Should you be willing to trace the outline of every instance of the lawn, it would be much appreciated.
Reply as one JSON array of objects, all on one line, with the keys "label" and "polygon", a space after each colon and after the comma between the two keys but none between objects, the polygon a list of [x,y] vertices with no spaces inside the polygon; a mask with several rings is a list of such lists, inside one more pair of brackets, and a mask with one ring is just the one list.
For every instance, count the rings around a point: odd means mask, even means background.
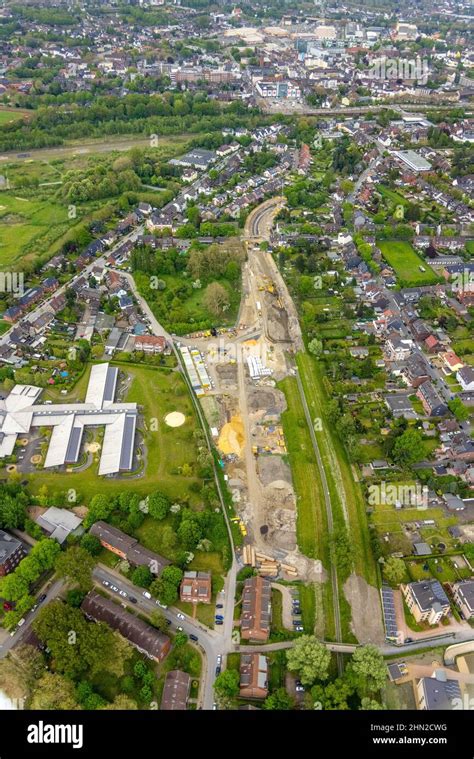
[{"label": "lawn", "polygon": [[[435,284],[439,279],[436,274],[426,261],[419,256],[409,242],[397,240],[378,240],[377,244],[381,251],[385,259],[394,270],[397,277],[398,284],[406,287],[411,286]],[[424,267],[425,271],[420,271],[420,266]]]},{"label": "lawn", "polygon": [[[128,402],[137,402],[142,413],[138,425],[139,433],[145,440],[146,453],[145,474],[119,478],[101,478],[97,475],[98,465],[98,454],[91,466],[83,472],[54,472],[39,470],[32,476],[30,484],[32,492],[36,493],[41,486],[45,485],[52,491],[65,491],[72,487],[76,488],[83,501],[88,502],[95,493],[99,492],[116,494],[125,489],[145,495],[154,489],[159,489],[174,500],[189,498],[192,502],[196,497],[192,491],[192,484],[196,482],[195,469],[197,452],[193,439],[193,432],[198,426],[190,397],[183,379],[179,373],[164,369],[123,365],[122,371],[132,376],[133,380],[125,399]],[[62,402],[83,399],[89,375],[89,369],[80,379],[77,387],[66,397],[60,395]],[[180,428],[170,428],[163,422],[164,418],[170,411],[181,411],[186,415],[186,421]],[[180,473],[181,467],[187,463],[191,468],[189,477]],[[45,392],[45,398],[55,391]]]}]

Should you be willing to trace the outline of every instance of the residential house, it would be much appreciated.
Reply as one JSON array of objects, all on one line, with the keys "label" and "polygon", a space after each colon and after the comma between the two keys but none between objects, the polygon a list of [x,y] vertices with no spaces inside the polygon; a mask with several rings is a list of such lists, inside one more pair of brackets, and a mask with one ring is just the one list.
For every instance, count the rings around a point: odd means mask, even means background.
[{"label": "residential house", "polygon": [[450,612],[450,604],[447,596],[440,583],[436,580],[424,580],[401,585],[401,589],[409,610],[412,614],[417,622],[426,622],[431,625],[436,625],[440,623],[442,618],[448,616]]},{"label": "residential house", "polygon": [[468,620],[474,618],[474,580],[469,580],[457,581],[452,587],[454,601],[465,619]]},{"label": "residential house", "polygon": [[81,609],[87,617],[98,622],[104,622],[117,631],[141,652],[151,659],[160,662],[164,659],[171,647],[171,641],[169,637],[160,631],[146,624],[143,620],[127,611],[110,599],[106,598],[94,591],[90,591],[87,595],[81,605]]},{"label": "residential house", "polygon": [[268,661],[266,657],[259,653],[246,653],[241,655],[240,662],[240,696],[246,698],[265,698],[268,694]]},{"label": "residential house", "polygon": [[464,367],[464,362],[452,351],[448,351],[441,354],[442,361],[450,371],[454,372],[458,371]]},{"label": "residential house", "polygon": [[16,538],[0,529],[0,577],[6,575],[15,570],[21,560],[25,555],[22,543]]},{"label": "residential house", "polygon": [[421,401],[426,414],[429,416],[443,416],[448,412],[448,408],[445,402],[441,398],[430,381],[427,381],[422,384],[419,387],[416,394]]},{"label": "residential house", "polygon": [[166,353],[168,346],[166,339],[161,336],[145,335],[135,337],[134,350],[139,351],[143,351],[144,353],[159,354]]},{"label": "residential house", "polygon": [[175,710],[186,710],[191,684],[191,678],[188,673],[178,670],[172,670],[167,673],[165,680],[161,702],[160,710],[164,710],[168,711]]},{"label": "residential house", "polygon": [[134,538],[127,535],[117,528],[110,525],[103,521],[98,521],[93,524],[89,533],[98,537],[103,547],[127,561],[134,566],[148,566],[153,574],[159,575],[164,567],[170,563],[168,560],[153,552],[143,546]]},{"label": "residential house", "polygon": [[474,391],[474,368],[471,366],[465,366],[458,370],[456,374],[456,378],[459,383],[464,391]]},{"label": "residential house", "polygon": [[457,680],[451,679],[447,679],[443,670],[437,670],[432,677],[425,677],[420,679],[416,686],[416,701],[418,710],[438,710],[445,711],[460,707],[457,705],[462,703],[460,686]]},{"label": "residential house", "polygon": [[241,635],[242,639],[258,642],[267,642],[270,632],[271,608],[271,584],[269,580],[260,576],[255,576],[245,580],[242,596],[241,619]]},{"label": "residential house", "polygon": [[180,586],[180,600],[184,602],[197,603],[210,603],[212,594],[212,577],[210,573],[206,572],[186,571]]}]

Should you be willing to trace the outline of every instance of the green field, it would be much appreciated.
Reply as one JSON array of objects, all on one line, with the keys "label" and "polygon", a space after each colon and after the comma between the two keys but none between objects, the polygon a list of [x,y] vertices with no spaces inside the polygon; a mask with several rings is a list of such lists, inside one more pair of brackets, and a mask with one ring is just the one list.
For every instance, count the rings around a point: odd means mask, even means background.
[{"label": "green field", "polygon": [[[406,287],[411,286],[435,284],[438,280],[438,277],[428,263],[417,254],[409,242],[397,240],[378,240],[377,244],[387,262],[394,270],[397,277],[398,284]],[[424,272],[420,270],[420,266],[424,268]]]},{"label": "green field", "polygon": [[14,195],[10,192],[0,194],[0,269],[7,268],[19,262],[32,261],[38,253],[38,247],[46,248],[71,229],[71,222],[68,218],[68,211],[67,207],[49,200],[40,200],[27,197],[19,191]]},{"label": "green field", "polygon": [[0,126],[11,122],[16,121],[26,116],[31,116],[33,112],[16,109],[8,110],[0,107]]},{"label": "green field", "polygon": [[[31,491],[35,493],[45,484],[50,492],[60,492],[75,487],[82,500],[88,502],[95,493],[99,492],[116,494],[126,489],[145,495],[158,488],[172,499],[193,498],[191,486],[196,481],[195,466],[197,453],[192,433],[198,426],[191,400],[184,382],[179,373],[167,370],[123,365],[122,371],[132,376],[133,380],[125,399],[128,402],[137,402],[142,409],[143,419],[138,426],[140,433],[144,436],[146,451],[145,474],[141,471],[136,475],[130,475],[119,479],[98,477],[97,473],[99,455],[95,454],[93,464],[83,472],[53,472],[38,470],[30,479]],[[65,398],[61,395],[62,403],[83,398],[89,374],[88,370],[81,378],[75,389]],[[186,415],[186,423],[178,428],[168,427],[163,420],[170,411],[180,411]],[[180,468],[187,463],[192,468],[189,476],[180,475]],[[45,392],[44,397],[51,397],[50,392]]]}]

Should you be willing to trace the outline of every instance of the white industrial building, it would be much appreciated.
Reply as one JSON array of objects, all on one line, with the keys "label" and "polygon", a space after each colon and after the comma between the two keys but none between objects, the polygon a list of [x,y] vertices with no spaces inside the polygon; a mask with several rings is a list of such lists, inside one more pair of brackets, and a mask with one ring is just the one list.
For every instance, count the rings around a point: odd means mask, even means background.
[{"label": "white industrial building", "polygon": [[80,403],[48,405],[36,403],[43,388],[27,385],[16,385],[5,400],[0,400],[0,458],[12,455],[18,435],[27,434],[32,427],[53,427],[44,467],[49,468],[77,462],[85,426],[105,426],[98,475],[112,474],[132,468],[137,412],[137,403],[114,403],[118,373],[118,369],[105,363],[92,366],[85,402]]}]

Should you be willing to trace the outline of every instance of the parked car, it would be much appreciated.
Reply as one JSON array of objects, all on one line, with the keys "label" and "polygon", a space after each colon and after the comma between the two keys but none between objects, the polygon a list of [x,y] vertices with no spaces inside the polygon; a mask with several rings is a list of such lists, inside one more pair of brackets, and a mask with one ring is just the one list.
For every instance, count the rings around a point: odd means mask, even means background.
[{"label": "parked car", "polygon": [[216,604],[216,608],[219,609],[225,608],[224,607],[224,605],[222,604]]},{"label": "parked car", "polygon": [[43,593],[38,599],[38,603],[42,603],[47,598],[47,594]]},{"label": "parked car", "polygon": [[225,618],[221,615],[216,615],[216,620],[221,620],[221,621]]},{"label": "parked car", "polygon": [[304,687],[301,683],[300,681],[296,681],[295,684],[295,688],[296,692],[304,692],[305,688]]},{"label": "parked car", "polygon": [[119,590],[119,594],[123,597],[127,597],[128,594],[124,591],[123,590]]},{"label": "parked car", "polygon": [[151,594],[147,591],[143,591],[143,594],[142,594],[145,598],[150,599],[151,599]]},{"label": "parked car", "polygon": [[189,636],[190,640],[197,642],[199,637],[194,634],[190,634]]},{"label": "parked car", "polygon": [[215,620],[215,625],[223,625],[223,620]]},{"label": "parked car", "polygon": [[177,628],[177,632],[178,631],[182,632],[183,630],[184,629],[180,626],[178,626]]},{"label": "parked car", "polygon": [[172,620],[170,619],[166,619],[166,623],[169,625],[173,624],[172,623]]},{"label": "parked car", "polygon": [[137,599],[134,597],[130,596],[129,599],[133,604],[137,603]]},{"label": "parked car", "polygon": [[103,583],[102,584],[107,587],[111,584],[107,581],[105,580],[101,582]]},{"label": "parked car", "polygon": [[218,676],[221,672],[221,667],[219,666],[217,666],[215,671],[215,675]]},{"label": "parked car", "polygon": [[185,616],[181,613],[177,613],[177,618],[183,620],[185,619]]}]

